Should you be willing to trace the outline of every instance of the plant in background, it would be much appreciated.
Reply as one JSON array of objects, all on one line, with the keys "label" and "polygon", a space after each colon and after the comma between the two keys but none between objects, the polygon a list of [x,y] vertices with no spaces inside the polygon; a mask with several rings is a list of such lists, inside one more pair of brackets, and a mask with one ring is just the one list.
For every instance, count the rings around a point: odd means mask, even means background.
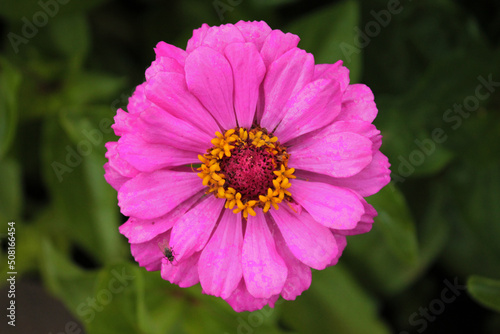
[{"label": "plant in background", "polygon": [[137,87],[125,111],[118,109],[113,128],[120,140],[107,143],[106,179],[118,192],[119,205],[123,214],[130,217],[119,231],[128,238],[133,256],[140,265],[151,271],[161,270],[162,278],[185,288],[200,282],[204,293],[224,298],[236,311],[255,310],[268,304],[272,307],[280,295],[287,300],[293,300],[311,285],[311,268],[320,270],[336,264],[346,244],[346,236],[369,232],[377,211],[362,198],[377,192],[389,182],[389,160],[379,151],[382,136],[372,123],[378,111],[371,90],[363,84],[349,84],[349,73],[340,60],[333,64],[315,64],[314,56],[297,47],[299,36],[270,28],[265,22],[241,22],[214,27],[205,25],[194,31],[185,51],[161,41],[156,48],[156,59],[146,71],[146,81]]}]

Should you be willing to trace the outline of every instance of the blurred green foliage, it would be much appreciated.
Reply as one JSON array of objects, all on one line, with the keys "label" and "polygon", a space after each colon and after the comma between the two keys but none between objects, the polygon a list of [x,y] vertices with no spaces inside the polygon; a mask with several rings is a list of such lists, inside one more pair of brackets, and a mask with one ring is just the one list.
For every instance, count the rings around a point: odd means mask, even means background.
[{"label": "blurred green foliage", "polygon": [[[500,333],[500,266],[500,5],[494,1],[436,1],[352,0],[334,1],[262,0],[178,1],[132,0],[128,1],[4,0],[0,4],[0,29],[2,36],[0,63],[0,216],[3,247],[9,219],[16,221],[18,275],[37,279],[81,321],[87,333],[385,333],[399,331],[435,333],[451,332]],[[144,80],[144,70],[154,58],[153,47],[161,40],[184,48],[192,30],[206,22],[212,26],[242,20],[266,20],[271,27],[297,33],[302,39],[300,46],[315,55],[318,62],[334,62],[341,58],[350,70],[352,82],[366,82],[374,92],[379,111],[375,122],[385,138],[382,150],[392,162],[393,182],[369,200],[380,213],[371,233],[348,238],[348,245],[339,265],[320,272],[314,271],[311,288],[293,302],[279,301],[275,308],[237,314],[222,300],[201,294],[199,285],[184,290],[163,281],[158,273],[147,272],[131,261],[127,242],[116,229],[124,221],[118,211],[115,191],[103,181],[104,143],[116,139],[109,128],[117,108],[125,106],[133,88]],[[468,294],[461,294],[430,322],[417,312],[443,297],[444,281],[467,283]],[[0,260],[0,281],[6,283],[7,262],[4,246]],[[88,299],[107,293],[106,305],[90,305]],[[109,284],[119,276],[123,280],[113,293]]]}]

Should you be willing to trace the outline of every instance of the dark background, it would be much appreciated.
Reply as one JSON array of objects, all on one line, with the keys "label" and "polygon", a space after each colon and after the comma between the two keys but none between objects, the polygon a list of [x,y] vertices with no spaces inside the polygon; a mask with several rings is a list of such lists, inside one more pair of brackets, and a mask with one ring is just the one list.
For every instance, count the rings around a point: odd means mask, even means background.
[{"label": "dark background", "polygon": [[[55,1],[1,0],[0,11],[0,239],[2,243],[0,293],[1,333],[340,333],[500,333],[500,307],[500,50],[500,3],[496,1],[385,1],[299,1],[287,0],[153,1],[65,0]],[[116,229],[124,221],[116,204],[116,192],[103,180],[104,143],[115,139],[109,128],[117,107],[125,107],[134,87],[144,81],[144,72],[154,58],[153,47],[161,40],[184,48],[193,30],[203,23],[218,25],[242,20],[265,20],[272,28],[297,33],[302,40],[299,46],[314,54],[317,63],[332,63],[342,58],[351,72],[351,82],[363,82],[373,90],[379,111],[375,123],[384,136],[383,152],[390,158],[393,182],[369,200],[380,214],[371,233],[348,238],[348,247],[337,266],[313,273],[312,287],[294,301],[279,301],[274,310],[236,313],[222,300],[201,294],[199,285],[184,290],[139,267],[131,257],[126,240]],[[7,324],[7,231],[9,221],[16,221],[16,331]],[[129,275],[116,288],[117,275]]]}]

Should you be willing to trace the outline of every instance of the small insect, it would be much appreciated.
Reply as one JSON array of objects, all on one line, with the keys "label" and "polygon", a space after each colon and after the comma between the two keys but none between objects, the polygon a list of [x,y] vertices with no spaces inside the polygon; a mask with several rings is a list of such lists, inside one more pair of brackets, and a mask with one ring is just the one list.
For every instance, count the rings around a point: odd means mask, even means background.
[{"label": "small insect", "polygon": [[165,247],[163,251],[164,256],[167,258],[170,263],[172,263],[175,259],[174,252],[172,248],[170,247]]},{"label": "small insect", "polygon": [[158,243],[158,246],[160,249],[165,258],[171,263],[173,263],[175,260],[175,256],[173,248],[169,247],[167,243],[163,242],[164,243]]}]

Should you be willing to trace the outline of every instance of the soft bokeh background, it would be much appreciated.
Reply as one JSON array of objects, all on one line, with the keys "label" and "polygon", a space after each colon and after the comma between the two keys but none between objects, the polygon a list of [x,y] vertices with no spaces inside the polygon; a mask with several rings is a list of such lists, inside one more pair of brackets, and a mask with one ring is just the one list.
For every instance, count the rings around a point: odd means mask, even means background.
[{"label": "soft bokeh background", "polygon": [[[176,1],[142,0],[115,1],[101,0],[1,0],[0,7],[0,228],[2,247],[0,262],[0,333],[16,333],[7,323],[7,222],[16,221],[16,268],[17,333],[352,333],[500,333],[500,280],[500,4],[496,1],[409,0],[331,1],[256,0]],[[144,72],[154,58],[153,47],[162,40],[184,48],[193,30],[206,22],[212,26],[241,20],[266,20],[271,27],[299,34],[302,39],[300,46],[313,53],[318,63],[343,60],[351,72],[351,81],[367,83],[374,91],[380,114],[375,122],[385,136],[382,150],[392,162],[393,182],[370,200],[380,214],[371,233],[348,238],[347,250],[337,266],[313,273],[312,287],[293,302],[281,301],[272,309],[237,314],[222,300],[201,294],[199,285],[183,290],[162,280],[158,272],[149,273],[132,261],[126,240],[116,229],[124,220],[118,210],[115,191],[103,181],[104,143],[115,139],[109,128],[117,107],[124,107],[135,86],[144,81]]]}]

